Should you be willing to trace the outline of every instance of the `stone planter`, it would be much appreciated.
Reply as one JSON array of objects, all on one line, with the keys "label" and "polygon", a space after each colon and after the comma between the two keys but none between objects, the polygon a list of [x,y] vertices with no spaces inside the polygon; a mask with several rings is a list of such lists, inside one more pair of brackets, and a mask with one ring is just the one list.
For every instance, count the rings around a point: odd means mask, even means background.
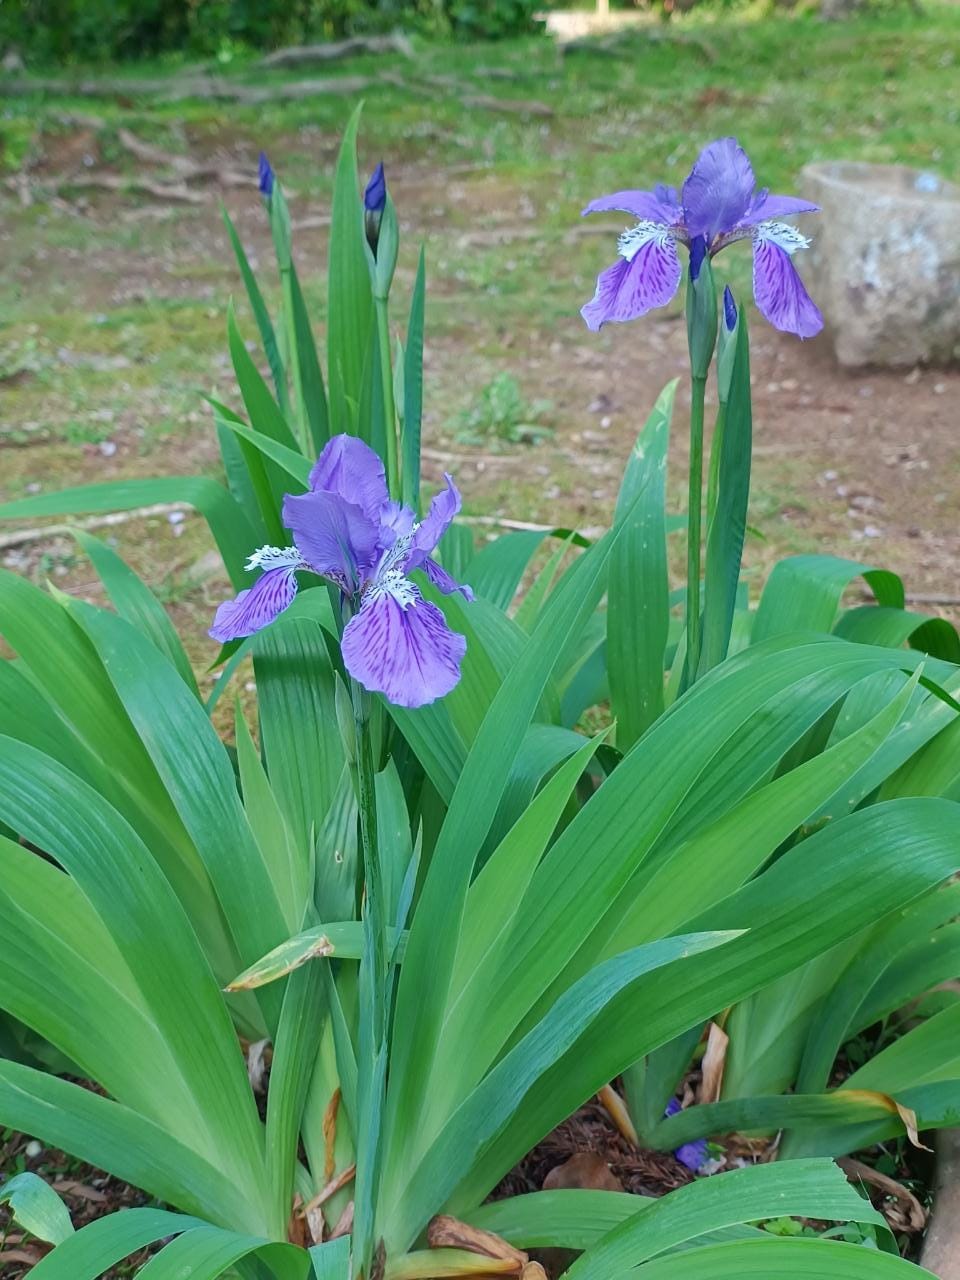
[{"label": "stone planter", "polygon": [[820,205],[822,212],[803,228],[814,237],[810,251],[803,255],[802,272],[809,291],[821,309],[840,364],[846,367],[877,366],[910,368],[920,363],[947,363],[960,360],[960,188],[928,173],[903,167],[850,162],[809,164],[801,173],[801,194]]}]

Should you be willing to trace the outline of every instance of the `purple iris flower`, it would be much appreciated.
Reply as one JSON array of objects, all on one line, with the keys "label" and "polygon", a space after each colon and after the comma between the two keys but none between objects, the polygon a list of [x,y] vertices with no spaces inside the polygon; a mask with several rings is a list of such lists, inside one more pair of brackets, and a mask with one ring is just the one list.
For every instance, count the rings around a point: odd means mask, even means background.
[{"label": "purple iris flower", "polygon": [[[695,1173],[708,1161],[708,1144],[706,1139],[701,1139],[696,1141],[682,1145],[673,1152],[674,1156],[686,1167]],[[680,1102],[675,1098],[671,1098],[663,1114],[668,1118],[677,1114],[682,1110]]]},{"label": "purple iris flower", "polygon": [[275,176],[267,156],[262,150],[259,155],[258,179],[259,191],[264,197],[269,200],[273,192]]},{"label": "purple iris flower", "polygon": [[594,200],[583,210],[584,214],[617,210],[632,214],[639,221],[619,236],[619,260],[599,275],[595,296],[581,311],[589,329],[599,330],[604,323],[629,321],[669,302],[677,291],[682,273],[676,246],[681,243],[689,248],[692,274],[696,278],[704,252],[711,257],[733,242],[749,238],[753,244],[753,283],[755,302],[763,315],[774,327],[807,339],[821,330],[824,321],[793,266],[792,256],[810,241],[792,226],[779,218],[818,210],[818,206],[793,197],[770,194],[766,189],[757,190],[750,159],[734,137],[713,141],[704,148],[680,190],[659,184],[653,191],[625,190]]},{"label": "purple iris flower", "polygon": [[419,707],[445,695],[457,684],[467,640],[450,629],[440,609],[425,600],[407,574],[418,568],[445,595],[458,590],[469,600],[474,599],[470,588],[459,584],[430,556],[462,505],[460,495],[448,474],[445,489],[434,499],[426,516],[418,523],[414,511],[389,499],[383,464],[376,453],[355,436],[339,435],[329,441],[309,475],[309,492],[284,498],[283,523],[293,534],[292,548],[262,547],[251,555],[246,568],[263,570],[255,584],[219,606],[209,635],[221,642],[248,636],[273,622],[296,596],[296,570],[307,569],[336,584],[353,612],[342,636],[342,654],[347,671],[364,687],[403,707]]}]

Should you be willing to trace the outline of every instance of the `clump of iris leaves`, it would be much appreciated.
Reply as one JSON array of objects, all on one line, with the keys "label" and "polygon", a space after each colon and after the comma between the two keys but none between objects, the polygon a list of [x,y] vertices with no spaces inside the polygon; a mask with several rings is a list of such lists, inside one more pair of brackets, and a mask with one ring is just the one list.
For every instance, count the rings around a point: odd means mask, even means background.
[{"label": "clump of iris leaves", "polygon": [[[440,539],[438,567],[470,591],[446,593],[408,557],[409,586],[466,645],[457,681],[445,696],[412,708],[357,687],[339,647],[351,602],[322,579],[301,570],[298,595],[273,625],[209,652],[222,673],[206,700],[163,606],[107,543],[76,533],[110,597],[104,608],[0,571],[0,630],[17,659],[0,663],[0,1008],[11,1055],[0,1061],[0,1122],[109,1171],[167,1205],[109,1214],[76,1231],[53,1187],[23,1173],[0,1189],[24,1229],[55,1246],[32,1270],[37,1280],[90,1280],[141,1248],[163,1241],[141,1275],[333,1280],[543,1274],[529,1250],[571,1249],[570,1280],[826,1275],[865,1280],[908,1270],[884,1221],[832,1158],[958,1120],[960,1002],[937,986],[957,972],[960,641],[948,623],[906,610],[903,583],[889,571],[824,555],[783,559],[752,602],[739,581],[749,484],[751,421],[747,317],[735,304],[720,324],[725,403],[701,485],[685,522],[665,514],[665,478],[677,383],[666,386],[639,429],[607,532],[592,541],[571,528],[513,530],[479,546],[461,518]],[[25,498],[0,508],[7,521],[189,501],[206,519],[235,592],[253,585],[244,565],[257,547],[286,545],[283,499],[308,492],[314,463],[331,437],[354,434],[382,458],[396,497],[419,519],[425,262],[406,300],[391,289],[398,222],[388,194],[364,209],[353,116],[337,164],[329,256],[328,333],[322,361],[300,290],[280,181],[263,204],[276,244],[282,303],[274,319],[231,223],[227,224],[265,358],[255,362],[231,311],[227,329],[238,394],[210,407],[224,475],[139,479]],[[535,1144],[600,1090],[629,1140],[665,1152],[739,1133],[767,1139],[776,1160],[699,1177],[658,1200],[573,1187],[489,1202],[489,1192]],[[718,374],[696,327],[718,323],[708,259],[687,287],[695,381]],[[709,1100],[684,1087],[718,1027],[728,1039],[722,1081]],[[239,664],[253,660],[255,713],[237,703],[227,740],[219,735]],[[263,1115],[249,1081],[245,1045],[273,1045]],[[667,544],[687,531],[693,578],[675,590],[667,578]],[[834,1064],[853,1038],[869,1047],[839,1084]],[[846,607],[844,591],[860,578],[876,602]],[[783,1219],[839,1225],[815,1235]]]}]

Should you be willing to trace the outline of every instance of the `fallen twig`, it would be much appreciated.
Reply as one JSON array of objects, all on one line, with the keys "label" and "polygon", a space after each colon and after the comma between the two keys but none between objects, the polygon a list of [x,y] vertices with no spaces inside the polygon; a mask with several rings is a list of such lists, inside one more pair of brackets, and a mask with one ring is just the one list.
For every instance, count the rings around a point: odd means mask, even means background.
[{"label": "fallen twig", "polygon": [[232,101],[254,105],[272,101],[329,95],[355,95],[376,86],[382,78],[366,76],[347,76],[329,79],[318,79],[259,87],[240,84],[221,77],[203,76],[170,80],[156,79],[108,79],[77,81],[50,77],[0,78],[0,95],[17,97],[37,93],[96,98],[125,98],[148,97],[167,102],[191,99]]},{"label": "fallen twig", "polygon": [[263,57],[258,64],[260,68],[291,68],[323,64],[359,54],[381,54],[396,53],[407,58],[414,58],[414,51],[409,38],[401,33],[384,35],[356,36],[338,41],[282,48]]},{"label": "fallen twig", "polygon": [[139,159],[172,169],[181,175],[185,181],[198,178],[215,177],[224,185],[254,185],[257,179],[251,174],[226,168],[215,161],[197,162],[186,156],[176,154],[143,140],[126,128],[118,128],[117,137],[124,148]]},{"label": "fallen twig", "polygon": [[899,1202],[902,1212],[903,1229],[910,1231],[921,1231],[926,1224],[927,1214],[915,1195],[902,1184],[860,1161],[847,1157],[837,1158],[837,1163],[851,1182],[862,1181],[876,1187]]},{"label": "fallen twig", "polygon": [[590,53],[613,57],[631,57],[636,51],[635,47],[638,42],[645,41],[652,43],[672,43],[695,48],[709,64],[717,61],[716,51],[702,38],[686,33],[666,31],[655,28],[645,28],[641,31],[635,27],[629,27],[620,31],[601,35],[586,35],[561,42],[562,54]]},{"label": "fallen twig", "polygon": [[56,537],[69,536],[75,528],[87,530],[117,526],[133,520],[191,510],[189,504],[171,503],[158,503],[126,511],[109,513],[72,522],[68,524],[61,523],[41,527],[24,529],[0,536],[0,551]]},{"label": "fallen twig", "polygon": [[[40,185],[58,190],[65,187],[99,189],[126,192],[141,192],[166,201],[178,201],[191,204],[199,204],[205,201],[203,193],[191,190],[183,182],[175,184],[163,183],[147,177],[84,173],[75,175],[67,174],[52,175],[45,177]],[[19,184],[16,179],[7,179],[5,185],[17,189]]]}]

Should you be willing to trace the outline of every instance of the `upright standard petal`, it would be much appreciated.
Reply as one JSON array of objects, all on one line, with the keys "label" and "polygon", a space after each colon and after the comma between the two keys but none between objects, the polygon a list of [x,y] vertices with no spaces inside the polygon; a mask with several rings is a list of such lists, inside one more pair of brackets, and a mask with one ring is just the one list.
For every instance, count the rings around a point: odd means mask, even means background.
[{"label": "upright standard petal", "polygon": [[[297,583],[293,564],[267,569],[251,588],[241,591],[234,599],[226,601],[218,607],[209,635],[221,643],[251,635],[273,622],[279,614],[291,604],[297,592]],[[299,563],[299,556],[294,557]]]},{"label": "upright standard petal", "polygon": [[766,191],[760,191],[753,199],[750,207],[740,221],[739,226],[749,229],[761,222],[773,220],[805,213],[819,212],[819,206],[808,201],[796,197],[772,194]]},{"label": "upright standard petal", "polygon": [[640,221],[648,221],[673,223],[678,220],[680,211],[676,190],[659,184],[655,191],[625,190],[610,194],[591,201],[582,211],[582,216],[603,212],[617,211],[629,213]]},{"label": "upright standard petal", "polygon": [[598,277],[595,295],[580,311],[590,330],[597,331],[607,322],[627,322],[671,301],[676,292],[681,278],[681,269],[674,236],[667,226],[647,223],[624,233],[620,240],[621,258]]},{"label": "upright standard petal", "polygon": [[465,637],[450,630],[441,611],[434,605],[425,601],[413,584],[397,575],[396,581],[372,590],[343,632],[342,653],[348,673],[368,690],[381,693],[392,703],[409,708],[423,706],[449,693],[459,681],[461,662],[466,651]]},{"label": "upright standard petal", "polygon": [[756,304],[762,315],[775,327],[803,338],[814,337],[823,327],[822,315],[808,294],[791,260],[791,255],[809,242],[787,224],[761,224],[754,236],[753,284]]},{"label": "upright standard petal", "polygon": [[709,241],[740,223],[751,204],[755,187],[754,173],[748,157],[735,138],[727,137],[710,143],[704,148],[683,185],[681,198],[685,225],[690,236],[705,235]]},{"label": "upright standard petal", "polygon": [[406,568],[419,568],[435,548],[461,508],[462,503],[460,494],[450,475],[445,472],[444,479],[446,487],[435,496],[424,519],[414,527],[409,558],[406,562]]},{"label": "upright standard petal", "polygon": [[336,493],[319,490],[302,495],[287,495],[283,504],[283,523],[292,533],[295,544],[304,561],[317,573],[332,579],[348,592],[357,591],[372,570],[379,554],[380,523],[370,520],[360,506],[345,500]]},{"label": "upright standard petal", "polygon": [[416,523],[416,515],[411,508],[391,500],[382,507],[379,515],[380,527],[380,535],[379,544],[384,549],[392,547],[397,540],[411,534]]},{"label": "upright standard petal", "polygon": [[341,434],[334,437],[327,443],[310,473],[309,484],[311,489],[330,492],[359,507],[370,521],[378,521],[381,507],[389,500],[383,462],[373,450],[356,436]]}]

